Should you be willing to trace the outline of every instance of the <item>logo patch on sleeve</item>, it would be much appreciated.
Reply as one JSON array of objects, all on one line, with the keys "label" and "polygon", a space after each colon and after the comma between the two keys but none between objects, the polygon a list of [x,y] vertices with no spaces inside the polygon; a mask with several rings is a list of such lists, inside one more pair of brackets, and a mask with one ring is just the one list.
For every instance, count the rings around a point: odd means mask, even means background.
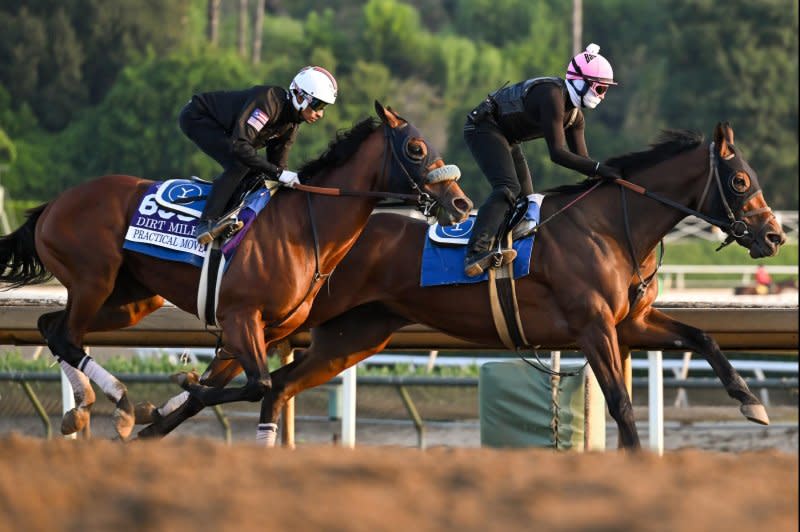
[{"label": "logo patch on sleeve", "polygon": [[265,112],[257,108],[253,110],[253,111],[247,121],[247,124],[254,128],[258,132],[266,125],[269,120],[269,116]]}]

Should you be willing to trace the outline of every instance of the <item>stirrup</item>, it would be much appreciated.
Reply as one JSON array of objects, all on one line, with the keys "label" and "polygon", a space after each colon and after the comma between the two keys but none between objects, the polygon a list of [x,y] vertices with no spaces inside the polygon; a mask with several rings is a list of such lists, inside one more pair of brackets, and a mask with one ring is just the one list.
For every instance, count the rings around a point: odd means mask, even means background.
[{"label": "stirrup", "polygon": [[481,274],[489,268],[498,268],[505,264],[513,262],[517,255],[517,251],[511,248],[506,248],[499,251],[495,249],[481,252],[471,257],[468,256],[465,260],[465,266],[464,273],[469,277],[475,277]]},{"label": "stirrup", "polygon": [[206,231],[198,235],[197,239],[199,243],[205,245],[210,243],[225,233],[228,237],[232,235],[243,227],[244,223],[234,217],[221,220],[217,222]]}]

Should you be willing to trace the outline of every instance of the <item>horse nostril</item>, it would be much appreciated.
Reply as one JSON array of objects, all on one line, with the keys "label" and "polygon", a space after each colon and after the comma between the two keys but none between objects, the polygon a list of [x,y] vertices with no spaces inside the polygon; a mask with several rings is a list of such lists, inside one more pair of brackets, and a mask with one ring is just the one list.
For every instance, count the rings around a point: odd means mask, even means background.
[{"label": "horse nostril", "polygon": [[453,199],[453,205],[457,211],[463,213],[468,212],[472,209],[473,205],[472,201],[465,197],[461,197]]},{"label": "horse nostril", "polygon": [[776,232],[770,232],[766,234],[766,239],[773,244],[777,246],[783,245],[786,241],[786,237],[785,233],[781,232],[780,233]]}]

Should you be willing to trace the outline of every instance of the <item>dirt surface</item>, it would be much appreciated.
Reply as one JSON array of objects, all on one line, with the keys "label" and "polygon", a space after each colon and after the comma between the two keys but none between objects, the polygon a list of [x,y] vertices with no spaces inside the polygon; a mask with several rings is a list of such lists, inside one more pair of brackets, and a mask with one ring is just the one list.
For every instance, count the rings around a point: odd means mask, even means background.
[{"label": "dirt surface", "polygon": [[537,450],[501,450],[437,447],[422,451],[403,447],[363,446],[351,450],[328,445],[305,445],[293,451],[281,449],[267,450],[243,442],[230,446],[205,438],[178,437],[158,442],[67,441],[8,435],[0,437],[0,531],[37,530],[350,530],[363,531],[390,530],[440,531],[507,530],[796,530],[798,514],[798,455],[776,451],[721,453],[693,450],[669,452],[664,456],[614,452],[579,454]]}]

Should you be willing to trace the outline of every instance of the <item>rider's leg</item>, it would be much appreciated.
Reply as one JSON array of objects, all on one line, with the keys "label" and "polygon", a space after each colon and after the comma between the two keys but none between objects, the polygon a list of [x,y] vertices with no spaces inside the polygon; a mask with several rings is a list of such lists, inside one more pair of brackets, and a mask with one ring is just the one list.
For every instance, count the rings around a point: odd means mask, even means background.
[{"label": "rider's leg", "polygon": [[239,163],[233,154],[229,138],[230,134],[215,120],[206,114],[194,101],[190,101],[182,110],[179,116],[179,125],[184,134],[198,146],[202,151],[215,160],[224,168],[223,172],[215,179],[199,223],[196,230],[197,239],[203,244],[207,244],[231,227],[231,223],[215,224],[222,216],[241,179],[247,174],[247,168]]},{"label": "rider's leg", "polygon": [[[532,177],[523,152],[519,143],[512,146],[512,156],[520,185],[520,197],[525,196],[529,198],[533,193]],[[516,240],[530,236],[535,230],[536,226],[536,222],[526,217],[519,221],[512,231],[512,240]]]},{"label": "rider's leg", "polygon": [[[476,276],[483,272],[493,261],[493,252],[492,247],[506,215],[521,191],[511,145],[497,127],[486,123],[473,127],[468,123],[464,130],[465,141],[482,171],[492,185],[492,192],[479,210],[467,248],[467,256],[465,260],[465,275]],[[512,261],[516,253],[512,250],[508,250],[504,252],[504,261]]]},{"label": "rider's leg", "polygon": [[229,228],[235,222],[224,220],[220,221],[233,195],[242,179],[248,173],[248,168],[238,164],[227,168],[214,181],[196,231],[198,241],[202,244],[208,244]]}]

